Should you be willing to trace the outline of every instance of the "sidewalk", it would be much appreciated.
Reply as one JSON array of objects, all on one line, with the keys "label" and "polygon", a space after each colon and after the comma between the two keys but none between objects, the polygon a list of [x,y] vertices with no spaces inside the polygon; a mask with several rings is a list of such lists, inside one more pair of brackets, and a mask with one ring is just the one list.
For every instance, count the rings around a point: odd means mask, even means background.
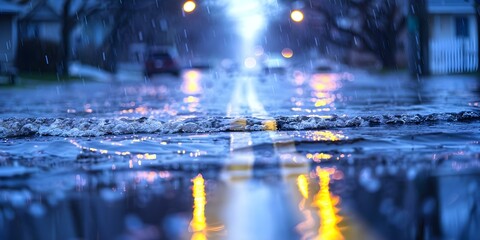
[{"label": "sidewalk", "polygon": [[105,82],[110,82],[117,81],[121,82],[138,81],[143,80],[143,69],[141,65],[136,63],[118,63],[118,70],[116,74],[113,74],[109,72],[94,66],[85,65],[79,62],[73,62],[69,68],[71,76],[83,78],[88,78],[96,81]]}]

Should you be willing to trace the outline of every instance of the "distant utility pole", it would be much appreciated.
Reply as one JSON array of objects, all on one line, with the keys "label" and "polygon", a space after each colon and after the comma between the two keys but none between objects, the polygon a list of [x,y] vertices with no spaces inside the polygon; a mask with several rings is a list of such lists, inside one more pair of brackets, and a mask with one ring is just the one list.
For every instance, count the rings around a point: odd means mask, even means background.
[{"label": "distant utility pole", "polygon": [[429,38],[428,34],[429,30],[428,25],[428,21],[427,0],[409,0],[408,9],[407,21],[409,45],[409,60],[410,72],[415,75],[429,75]]}]

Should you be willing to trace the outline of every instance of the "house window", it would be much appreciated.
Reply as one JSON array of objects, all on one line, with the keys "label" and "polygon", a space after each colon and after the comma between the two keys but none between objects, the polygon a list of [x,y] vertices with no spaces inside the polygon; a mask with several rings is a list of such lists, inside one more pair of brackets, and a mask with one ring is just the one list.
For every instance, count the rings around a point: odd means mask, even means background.
[{"label": "house window", "polygon": [[31,23],[27,25],[26,29],[26,37],[30,39],[37,38],[39,35],[39,28],[38,24]]},{"label": "house window", "polygon": [[467,17],[463,17],[457,17],[455,18],[456,28],[456,36],[459,37],[469,37],[469,20]]}]

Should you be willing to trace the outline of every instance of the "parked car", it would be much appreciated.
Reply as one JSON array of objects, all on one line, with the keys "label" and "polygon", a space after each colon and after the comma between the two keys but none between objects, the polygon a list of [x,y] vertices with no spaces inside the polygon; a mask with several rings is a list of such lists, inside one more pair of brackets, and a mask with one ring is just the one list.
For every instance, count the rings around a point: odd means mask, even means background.
[{"label": "parked car", "polygon": [[311,63],[312,71],[315,72],[337,72],[340,70],[340,66],[338,64],[328,60],[324,59],[319,59],[321,60],[312,61]]},{"label": "parked car", "polygon": [[287,60],[280,56],[271,56],[264,60],[262,68],[263,68],[263,72],[268,75],[269,74],[284,74],[286,73],[289,66]]},{"label": "parked car", "polygon": [[199,70],[206,71],[210,70],[215,67],[216,63],[212,60],[207,59],[203,58],[197,58],[189,60],[188,59],[187,63],[184,67],[184,68],[195,69]]},{"label": "parked car", "polygon": [[164,73],[171,74],[175,76],[180,76],[181,68],[176,58],[174,53],[173,53],[167,49],[155,49],[157,50],[152,50],[148,52],[147,57],[145,61],[145,75],[149,77],[155,74],[159,74]]}]

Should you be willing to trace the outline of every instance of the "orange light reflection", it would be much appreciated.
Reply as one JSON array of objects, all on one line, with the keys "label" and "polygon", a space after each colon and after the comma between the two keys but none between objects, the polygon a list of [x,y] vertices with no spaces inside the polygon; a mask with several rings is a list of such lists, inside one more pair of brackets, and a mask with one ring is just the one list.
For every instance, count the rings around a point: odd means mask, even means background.
[{"label": "orange light reflection", "polygon": [[306,176],[304,175],[299,175],[297,178],[297,184],[298,188],[304,199],[308,199],[309,193],[308,180]]},{"label": "orange light reflection", "polygon": [[189,70],[183,74],[183,82],[181,88],[181,89],[183,93],[193,95],[202,93],[203,91],[202,87],[200,83],[201,77],[201,72],[197,70]]},{"label": "orange light reflection", "polygon": [[315,221],[312,214],[312,211],[308,208],[306,206],[309,196],[309,184],[307,175],[299,175],[297,178],[297,186],[299,191],[303,197],[301,201],[298,206],[300,211],[303,215],[305,220],[301,222],[296,226],[296,230],[301,234],[301,239],[312,239],[316,235],[315,230]]},{"label": "orange light reflection", "polygon": [[320,225],[319,230],[318,239],[327,239],[340,240],[344,238],[337,224],[342,221],[342,217],[336,214],[340,211],[337,207],[340,201],[340,198],[330,193],[329,187],[330,181],[330,175],[336,171],[333,169],[323,169],[317,166],[316,173],[319,178],[320,182],[319,181],[320,187],[319,192],[315,195],[313,205],[318,208],[318,215],[320,218]]},{"label": "orange light reflection", "polygon": [[193,214],[193,218],[190,224],[190,229],[194,234],[192,235],[192,239],[206,239],[205,232],[207,226],[205,214],[205,207],[207,202],[206,200],[205,187],[205,183],[202,175],[200,174],[193,179],[192,195],[194,199]]},{"label": "orange light reflection", "polygon": [[340,86],[339,81],[338,83],[339,77],[337,74],[329,73],[318,73],[313,75],[311,79],[310,86],[316,91],[333,91],[339,88]]},{"label": "orange light reflection", "polygon": [[330,111],[335,109],[333,103],[340,97],[333,92],[342,87],[341,81],[341,76],[336,73],[318,73],[312,75],[310,79],[309,84],[313,91],[311,96],[312,96],[311,100],[314,104],[315,109],[310,111]]},{"label": "orange light reflection", "polygon": [[206,206],[207,202],[205,188],[205,181],[202,175],[198,174],[194,179],[192,179],[193,184],[192,189],[192,194],[194,202],[193,208],[192,219],[189,226],[189,230],[192,234],[191,239],[196,240],[207,239],[208,233],[216,232],[220,232],[225,229],[225,225],[209,226],[207,225],[206,212]]}]

